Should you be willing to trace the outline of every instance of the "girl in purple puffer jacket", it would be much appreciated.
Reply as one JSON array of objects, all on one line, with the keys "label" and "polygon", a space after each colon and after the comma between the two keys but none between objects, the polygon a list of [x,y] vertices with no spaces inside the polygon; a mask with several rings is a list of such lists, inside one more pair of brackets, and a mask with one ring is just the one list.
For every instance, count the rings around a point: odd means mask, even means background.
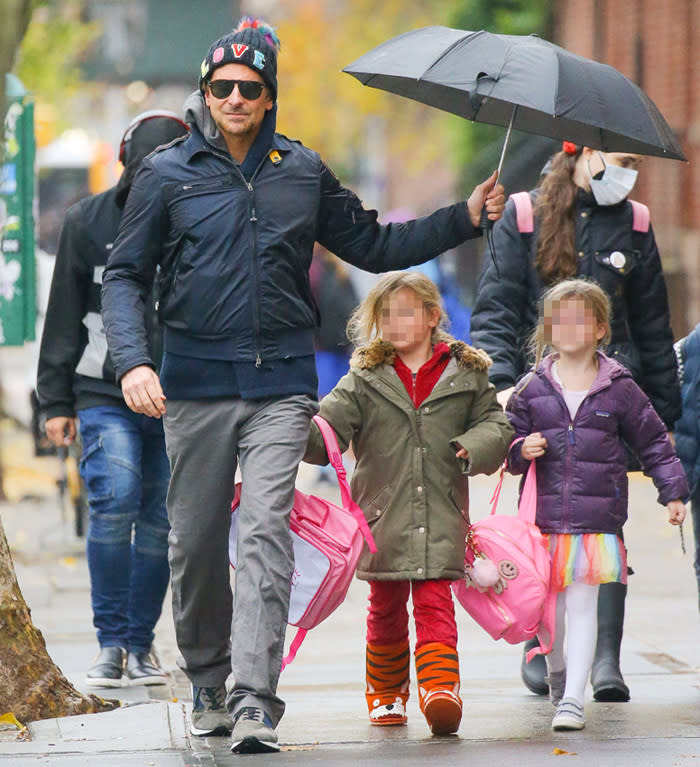
[{"label": "girl in purple puffer jacket", "polygon": [[[556,285],[543,296],[535,339],[535,371],[522,379],[508,402],[507,413],[517,437],[510,450],[509,464],[512,474],[525,473],[530,461],[537,459],[537,526],[549,536],[552,561],[551,587],[558,592],[555,646],[547,658],[551,699],[557,707],[552,723],[553,730],[578,730],[586,726],[583,714],[584,691],[595,652],[598,588],[603,583],[627,581],[626,553],[619,534],[627,517],[627,444],[639,458],[645,472],[651,476],[658,491],[658,502],[667,506],[670,524],[679,525],[684,520],[688,485],[663,423],[627,370],[599,350],[610,334],[610,306],[608,296],[594,283],[572,278]],[[566,661],[564,650],[565,618],[568,628]]]}]

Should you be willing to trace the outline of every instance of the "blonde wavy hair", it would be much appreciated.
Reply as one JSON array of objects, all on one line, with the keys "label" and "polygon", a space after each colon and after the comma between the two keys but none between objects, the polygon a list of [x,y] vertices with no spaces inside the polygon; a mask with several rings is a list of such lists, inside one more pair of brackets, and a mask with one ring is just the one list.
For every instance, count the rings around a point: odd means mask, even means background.
[{"label": "blonde wavy hair", "polygon": [[455,340],[447,330],[449,322],[443,306],[438,287],[427,277],[418,271],[396,271],[384,274],[352,314],[347,325],[347,334],[352,343],[359,346],[381,336],[382,311],[385,303],[390,295],[404,288],[412,290],[422,302],[426,311],[431,312],[437,308],[439,312],[439,320],[431,335],[431,343],[445,342],[449,343]]},{"label": "blonde wavy hair", "polygon": [[569,299],[578,299],[582,301],[585,307],[592,310],[595,324],[605,326],[605,335],[598,341],[597,348],[604,349],[610,341],[611,335],[611,303],[606,293],[595,282],[578,278],[561,281],[546,291],[541,298],[538,323],[530,341],[530,345],[535,361],[533,367],[536,369],[545,353],[551,352],[552,326],[552,309],[559,306],[562,301]]}]

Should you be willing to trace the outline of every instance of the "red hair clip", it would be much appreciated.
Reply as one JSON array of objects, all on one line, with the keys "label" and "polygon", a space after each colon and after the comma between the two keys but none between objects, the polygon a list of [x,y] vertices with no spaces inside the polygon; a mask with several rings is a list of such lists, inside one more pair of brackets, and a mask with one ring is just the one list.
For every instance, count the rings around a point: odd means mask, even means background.
[{"label": "red hair clip", "polygon": [[570,141],[564,141],[562,145],[562,149],[566,154],[570,155],[574,155],[577,151],[577,147],[575,143]]}]

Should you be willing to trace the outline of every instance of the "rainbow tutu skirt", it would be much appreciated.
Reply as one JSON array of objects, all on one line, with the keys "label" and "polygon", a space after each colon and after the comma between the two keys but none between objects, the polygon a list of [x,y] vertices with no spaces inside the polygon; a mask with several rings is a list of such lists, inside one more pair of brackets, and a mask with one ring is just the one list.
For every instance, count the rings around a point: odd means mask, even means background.
[{"label": "rainbow tutu skirt", "polygon": [[553,590],[560,591],[575,581],[593,585],[614,582],[627,583],[627,566],[626,553],[623,542],[617,535],[608,533],[592,534],[549,534],[549,543],[552,565],[551,578]]}]

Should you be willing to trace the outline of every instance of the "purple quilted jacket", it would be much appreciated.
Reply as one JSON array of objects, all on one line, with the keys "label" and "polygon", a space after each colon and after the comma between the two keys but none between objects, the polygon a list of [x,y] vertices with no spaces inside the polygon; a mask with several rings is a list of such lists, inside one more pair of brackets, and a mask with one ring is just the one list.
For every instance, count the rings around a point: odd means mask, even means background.
[{"label": "purple quilted jacket", "polygon": [[[598,353],[599,365],[598,375],[572,421],[560,387],[551,376],[553,356],[545,358],[535,373],[524,377],[517,386],[507,405],[507,414],[515,431],[515,439],[540,431],[549,443],[545,455],[537,460],[537,484],[538,498],[536,523],[544,533],[619,533],[627,517],[628,498],[627,455],[623,439],[638,457],[646,475],[651,476],[658,491],[658,502],[663,505],[674,499],[688,500],[688,486],[681,464],[668,438],[666,429],[647,398],[625,368],[602,353]],[[511,447],[508,466],[513,474],[524,473],[529,463],[521,457],[522,440]]]}]

